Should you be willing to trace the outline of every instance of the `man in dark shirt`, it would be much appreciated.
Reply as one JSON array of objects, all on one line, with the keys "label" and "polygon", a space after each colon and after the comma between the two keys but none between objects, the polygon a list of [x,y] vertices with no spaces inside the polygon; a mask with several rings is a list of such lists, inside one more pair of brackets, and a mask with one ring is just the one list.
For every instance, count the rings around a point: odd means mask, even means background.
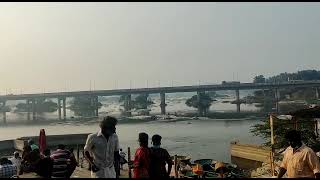
[{"label": "man in dark shirt", "polygon": [[17,167],[14,165],[13,165],[11,161],[6,158],[1,158],[0,161],[0,178],[10,178],[17,175]]},{"label": "man in dark shirt", "polygon": [[34,149],[33,151],[29,145],[26,145],[24,148],[24,150],[22,156],[21,169],[19,173],[20,174],[22,174],[24,172],[28,173],[29,172],[35,172],[36,170],[36,166],[40,160],[40,154],[39,149]]},{"label": "man in dark shirt", "polygon": [[[153,147],[151,147],[151,154],[150,173],[150,177],[153,178],[169,178],[173,163],[171,158],[167,150],[160,147],[162,138],[161,136],[156,134],[152,137],[152,141]],[[168,165],[168,172],[166,169],[166,162]]]},{"label": "man in dark shirt", "polygon": [[52,177],[55,178],[70,178],[70,177],[75,169],[77,164],[77,162],[75,158],[71,152],[67,150],[66,150],[64,145],[60,144],[59,146],[58,144],[58,149],[51,154],[53,155],[50,156],[52,160],[53,158],[53,164]]},{"label": "man in dark shirt", "polygon": [[47,149],[45,150],[44,151],[44,157],[42,158],[41,159],[37,165],[37,171],[36,173],[40,176],[46,178],[51,178],[52,174],[53,166],[53,161],[50,157],[50,151],[51,150]]}]

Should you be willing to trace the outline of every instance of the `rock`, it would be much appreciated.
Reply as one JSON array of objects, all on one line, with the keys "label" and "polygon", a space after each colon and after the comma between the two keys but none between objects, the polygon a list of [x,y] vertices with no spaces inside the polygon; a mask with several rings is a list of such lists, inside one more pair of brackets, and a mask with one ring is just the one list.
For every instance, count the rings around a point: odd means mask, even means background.
[{"label": "rock", "polygon": [[[272,177],[272,172],[270,163],[263,163],[262,166],[251,172],[251,177]],[[281,161],[277,161],[275,162],[274,163],[276,172],[276,174],[278,170],[279,172],[279,166],[280,168]]]}]

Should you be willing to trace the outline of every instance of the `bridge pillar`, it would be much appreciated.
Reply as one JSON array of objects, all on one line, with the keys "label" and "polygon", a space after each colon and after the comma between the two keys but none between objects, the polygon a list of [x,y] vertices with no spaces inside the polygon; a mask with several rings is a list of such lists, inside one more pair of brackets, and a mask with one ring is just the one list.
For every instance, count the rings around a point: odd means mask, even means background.
[{"label": "bridge pillar", "polygon": [[3,114],[3,123],[6,124],[6,110],[5,112],[6,101],[2,101],[2,107],[4,108],[3,111],[4,109]]},{"label": "bridge pillar", "polygon": [[160,97],[161,103],[160,104],[161,110],[161,114],[164,115],[166,114],[166,108],[165,97],[165,93],[160,93]]},{"label": "bridge pillar", "polygon": [[30,100],[32,101],[32,108],[33,120],[36,120],[36,103],[35,99]]},{"label": "bridge pillar", "polygon": [[90,98],[90,106],[93,107],[94,111],[93,109],[93,116],[95,116],[95,108],[96,102],[95,104],[95,99],[92,95]]},{"label": "bridge pillar", "polygon": [[[145,97],[144,95],[144,100],[147,101],[148,101],[148,96],[149,98],[148,93]],[[148,105],[144,104],[143,109],[147,109],[148,107]]]},{"label": "bridge pillar", "polygon": [[125,113],[127,116],[131,116],[131,107],[132,109],[131,104],[132,104],[131,101],[131,94],[129,94],[125,96],[125,101],[124,105]]},{"label": "bridge pillar", "polygon": [[280,110],[279,105],[280,96],[280,92],[278,88],[276,88],[275,91],[275,104],[276,108],[275,106],[276,110],[276,113],[279,113]]},{"label": "bridge pillar", "polygon": [[30,104],[30,100],[28,100],[30,99],[26,100],[27,108],[27,119],[30,120],[30,110],[31,112]]},{"label": "bridge pillar", "polygon": [[62,99],[58,98],[58,112],[59,120],[61,120],[61,100]]},{"label": "bridge pillar", "polygon": [[[198,91],[197,94],[197,100],[199,105],[201,101],[201,95],[202,95],[206,92],[201,91]],[[204,111],[206,111],[200,106],[198,106],[198,114],[199,116],[203,116],[204,115]]]},{"label": "bridge pillar", "polygon": [[62,106],[63,110],[63,118],[65,121],[66,117],[66,97],[64,97],[62,98],[63,108]]},{"label": "bridge pillar", "polygon": [[315,93],[316,99],[319,99],[319,90],[317,86],[315,89]]},{"label": "bridge pillar", "polygon": [[95,116],[98,117],[98,108],[99,110],[98,105],[99,101],[98,100],[98,96],[94,96],[92,100],[93,100],[94,112]]},{"label": "bridge pillar", "polygon": [[240,111],[240,107],[241,105],[240,100],[240,96],[239,89],[237,89],[236,92],[236,100],[237,110],[238,114]]}]

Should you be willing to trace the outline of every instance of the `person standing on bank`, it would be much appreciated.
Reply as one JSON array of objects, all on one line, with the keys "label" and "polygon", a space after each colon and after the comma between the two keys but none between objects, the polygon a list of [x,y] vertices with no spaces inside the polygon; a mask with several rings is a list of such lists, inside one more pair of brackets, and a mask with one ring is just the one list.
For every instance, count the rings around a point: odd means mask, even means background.
[{"label": "person standing on bank", "polygon": [[[173,163],[172,159],[167,150],[160,147],[161,145],[161,141],[162,137],[160,135],[156,134],[157,135],[152,136],[152,142],[153,146],[149,149],[151,149],[151,154],[150,173],[150,177],[153,178],[169,178],[170,176],[171,171]],[[166,170],[166,164],[168,164],[168,170]]]},{"label": "person standing on bank", "polygon": [[290,146],[285,150],[283,159],[278,176],[278,178],[280,178],[286,173],[289,178],[320,178],[320,163],[318,158],[313,150],[305,145],[302,141],[300,132],[295,130],[291,130],[286,133],[285,138],[288,142]]},{"label": "person standing on bank", "polygon": [[143,133],[139,133],[139,139],[138,139],[140,147],[137,149],[134,158],[134,162],[130,161],[129,166],[129,168],[133,168],[133,178],[148,178],[151,176],[149,175],[150,169],[151,151],[150,148],[148,146],[148,134],[141,132]]},{"label": "person standing on bank", "polygon": [[124,158],[126,157],[126,153],[122,151],[122,148],[120,148],[120,153],[119,151],[120,159],[120,169],[123,170],[123,165],[127,163],[127,160]]},{"label": "person standing on bank", "polygon": [[91,167],[91,176],[98,178],[115,178],[119,177],[119,168],[118,166],[120,157],[119,154],[119,142],[118,137],[116,134],[116,129],[117,121],[114,117],[106,116],[100,123],[100,130],[96,133],[88,135],[85,147],[84,146],[85,157],[88,161]]}]

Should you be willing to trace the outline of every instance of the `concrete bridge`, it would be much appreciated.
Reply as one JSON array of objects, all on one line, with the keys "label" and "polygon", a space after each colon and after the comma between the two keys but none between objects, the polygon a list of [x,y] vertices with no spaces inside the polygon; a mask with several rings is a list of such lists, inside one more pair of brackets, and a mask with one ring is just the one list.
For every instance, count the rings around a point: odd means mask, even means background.
[{"label": "concrete bridge", "polygon": [[[106,96],[125,95],[126,98],[124,106],[125,110],[129,112],[131,108],[131,94],[140,94],[144,93],[151,94],[155,94],[159,93],[161,101],[160,105],[161,109],[161,114],[166,114],[165,105],[166,107],[165,98],[165,93],[192,92],[197,92],[198,96],[202,93],[209,91],[234,90],[236,95],[237,108],[237,112],[240,112],[240,104],[239,91],[242,90],[275,89],[276,108],[278,111],[278,102],[280,97],[280,93],[281,89],[302,87],[307,88],[316,88],[316,98],[319,99],[319,93],[320,81],[301,81],[299,82],[273,83],[230,83],[211,85],[187,86],[165,87],[144,88],[130,89],[101,90],[89,91],[60,92],[52,93],[25,94],[15,95],[4,95],[0,96],[0,101],[4,107],[7,101],[22,100],[26,100],[26,102],[29,106],[28,115],[29,120],[31,111],[35,120],[36,116],[35,105],[37,99],[42,98],[56,98],[58,101],[58,105],[59,119],[61,119],[61,100],[62,102],[63,118],[66,119],[66,98],[69,98],[81,96],[92,96],[92,103],[94,104],[98,102],[98,96]],[[3,112],[4,122],[7,115]],[[98,116],[98,108],[95,111],[96,116]]]}]

